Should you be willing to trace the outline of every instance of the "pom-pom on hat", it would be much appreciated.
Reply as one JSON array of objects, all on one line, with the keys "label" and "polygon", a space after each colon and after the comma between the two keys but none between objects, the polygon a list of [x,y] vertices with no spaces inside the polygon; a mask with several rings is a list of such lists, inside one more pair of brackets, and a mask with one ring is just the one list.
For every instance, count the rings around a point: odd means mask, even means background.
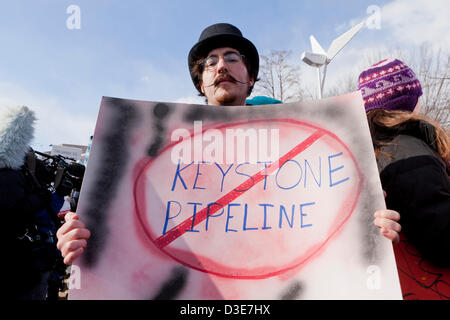
[{"label": "pom-pom on hat", "polygon": [[385,59],[375,64],[360,74],[358,84],[358,90],[360,90],[364,101],[366,112],[376,109],[384,109],[390,111],[394,110],[407,111],[413,111],[417,103],[418,99],[422,94],[422,90],[421,85],[413,70],[401,61],[396,59]]}]

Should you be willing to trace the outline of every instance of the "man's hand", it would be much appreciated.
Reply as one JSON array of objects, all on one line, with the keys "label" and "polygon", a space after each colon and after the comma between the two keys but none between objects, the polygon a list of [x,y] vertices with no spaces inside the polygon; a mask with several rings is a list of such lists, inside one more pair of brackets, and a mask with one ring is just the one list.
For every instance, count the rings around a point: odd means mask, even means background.
[{"label": "man's hand", "polygon": [[390,240],[394,243],[399,243],[399,233],[401,230],[401,225],[397,222],[400,218],[400,214],[398,212],[391,210],[377,210],[374,215],[374,224],[380,228],[381,234]]},{"label": "man's hand", "polygon": [[71,265],[75,259],[79,257],[83,253],[84,249],[87,245],[87,240],[90,236],[90,231],[85,227],[84,223],[78,220],[79,219],[77,214],[73,212],[70,212],[65,215],[65,223],[61,226],[57,232],[57,239],[58,237],[57,247],[61,252],[64,259],[64,263],[67,265]]}]

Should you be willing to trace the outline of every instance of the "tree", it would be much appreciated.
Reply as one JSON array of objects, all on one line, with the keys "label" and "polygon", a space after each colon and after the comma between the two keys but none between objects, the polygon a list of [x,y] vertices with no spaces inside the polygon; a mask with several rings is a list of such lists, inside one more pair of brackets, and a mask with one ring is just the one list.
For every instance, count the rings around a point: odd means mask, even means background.
[{"label": "tree", "polygon": [[421,82],[423,93],[421,100],[422,105],[421,112],[423,114],[430,117],[440,123],[445,129],[450,130],[450,54],[442,54],[441,49],[433,53],[429,48],[422,46],[419,52],[418,59],[412,58],[413,70],[415,70],[417,75]]},{"label": "tree", "polygon": [[282,50],[280,51],[272,50],[268,56],[261,55],[260,78],[256,83],[255,88],[255,93],[268,96],[286,102],[300,100],[303,98],[303,90],[301,86],[301,77],[300,67],[289,61],[292,54],[291,51]]},{"label": "tree", "polygon": [[358,80],[358,75],[356,75],[352,73],[348,73],[340,78],[338,82],[338,84],[333,86],[324,93],[324,98],[329,97],[336,96],[344,94],[355,91],[357,90]]}]

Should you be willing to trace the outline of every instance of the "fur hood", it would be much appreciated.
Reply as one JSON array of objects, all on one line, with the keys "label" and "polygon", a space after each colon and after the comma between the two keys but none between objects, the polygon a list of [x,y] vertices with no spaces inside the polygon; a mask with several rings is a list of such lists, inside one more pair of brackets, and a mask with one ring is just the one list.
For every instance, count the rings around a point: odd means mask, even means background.
[{"label": "fur hood", "polygon": [[34,112],[25,106],[18,106],[3,108],[0,112],[0,168],[4,168],[19,169],[24,164],[24,160],[26,153],[29,149],[29,145],[34,137],[34,129],[33,125],[36,119]]}]

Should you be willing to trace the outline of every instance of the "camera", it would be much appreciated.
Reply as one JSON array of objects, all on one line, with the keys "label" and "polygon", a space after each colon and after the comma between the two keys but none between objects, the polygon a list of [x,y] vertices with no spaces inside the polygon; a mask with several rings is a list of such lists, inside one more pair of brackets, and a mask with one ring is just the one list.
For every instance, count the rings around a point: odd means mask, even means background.
[{"label": "camera", "polygon": [[55,191],[62,196],[70,196],[71,200],[70,203],[71,211],[76,212],[78,201],[85,170],[85,166],[76,162],[74,159],[58,155],[51,155],[35,151],[33,152],[40,157],[36,157],[35,176],[41,186],[51,191]]}]

